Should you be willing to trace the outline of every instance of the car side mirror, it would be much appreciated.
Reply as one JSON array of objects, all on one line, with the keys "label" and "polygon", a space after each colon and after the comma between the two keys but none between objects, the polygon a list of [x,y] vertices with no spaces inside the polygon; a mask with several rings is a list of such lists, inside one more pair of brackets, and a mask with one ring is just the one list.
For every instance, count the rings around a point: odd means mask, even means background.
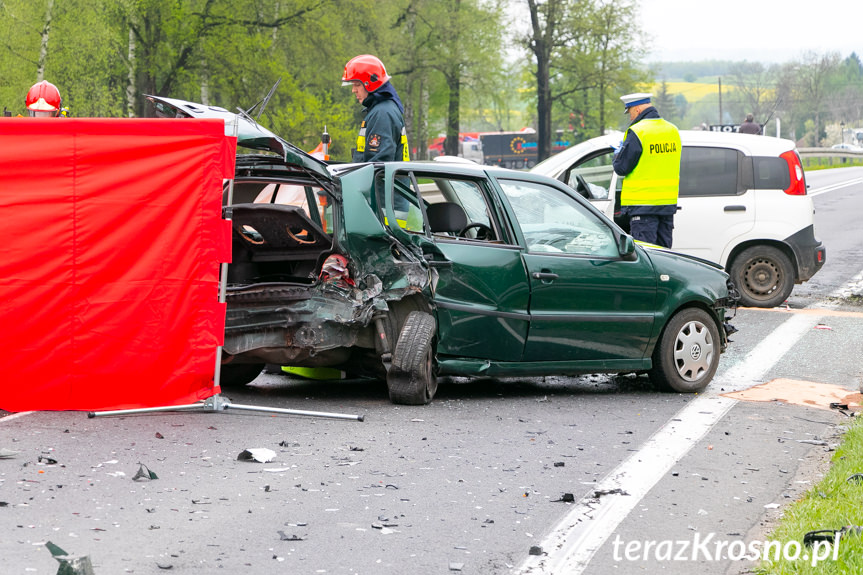
[{"label": "car side mirror", "polygon": [[618,247],[619,253],[624,259],[632,259],[634,255],[635,251],[635,245],[632,236],[626,234],[622,234],[619,239]]}]

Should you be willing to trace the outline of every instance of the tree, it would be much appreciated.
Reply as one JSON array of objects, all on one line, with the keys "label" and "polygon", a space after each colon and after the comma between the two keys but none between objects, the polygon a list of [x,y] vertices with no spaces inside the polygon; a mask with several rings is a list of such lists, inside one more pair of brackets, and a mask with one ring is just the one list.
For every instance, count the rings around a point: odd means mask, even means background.
[{"label": "tree", "polygon": [[557,50],[561,45],[561,29],[567,2],[563,0],[549,0],[540,6],[536,0],[527,0],[530,13],[531,33],[524,41],[535,60],[535,68],[533,72],[536,84],[538,162],[551,155],[551,118],[553,101],[551,80],[553,59]]},{"label": "tree", "polygon": [[[457,155],[463,103],[464,90],[481,90],[500,69],[501,32],[500,11],[497,2],[484,2],[477,0],[414,0],[409,2],[397,20],[395,28],[401,30],[404,41],[399,51],[408,55],[403,61],[408,72],[411,89],[411,101],[429,105],[429,115],[439,115],[444,118],[446,154]],[[434,98],[428,99],[429,92],[439,94],[444,101]],[[442,113],[438,114],[431,109],[442,105]]]},{"label": "tree", "polygon": [[762,123],[766,121],[771,112],[777,105],[774,87],[778,71],[775,66],[765,66],[761,63],[743,61],[731,65],[730,71],[735,83],[735,95],[739,95],[743,98],[735,99],[732,113],[734,117],[742,119],[748,113],[752,113],[757,122]]},{"label": "tree", "polygon": [[677,116],[673,97],[668,91],[668,85],[665,79],[663,79],[657,92],[653,98],[653,103],[662,116],[664,118],[670,121]]},{"label": "tree", "polygon": [[536,90],[538,159],[542,160],[551,154],[553,106],[557,102],[567,101],[572,108],[567,112],[596,118],[594,124],[599,135],[607,128],[606,114],[615,99],[610,96],[612,90],[622,91],[648,78],[639,68],[637,62],[644,52],[636,18],[636,5],[631,1],[612,2],[607,0],[550,0],[540,5],[535,0],[527,0],[532,28],[523,43],[533,56],[535,86]]},{"label": "tree", "polygon": [[810,110],[809,116],[813,122],[813,128],[810,136],[811,146],[819,146],[823,127],[823,120],[825,116],[829,117],[830,113],[826,106],[828,95],[828,80],[831,74],[836,71],[839,63],[839,57],[837,53],[828,53],[821,55],[808,51],[796,67],[795,98],[798,106],[803,102]]}]

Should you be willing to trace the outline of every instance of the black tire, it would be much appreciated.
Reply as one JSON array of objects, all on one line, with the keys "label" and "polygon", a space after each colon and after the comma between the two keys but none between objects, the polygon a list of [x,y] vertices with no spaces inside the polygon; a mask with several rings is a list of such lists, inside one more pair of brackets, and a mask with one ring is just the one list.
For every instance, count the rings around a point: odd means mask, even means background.
[{"label": "black tire", "polygon": [[424,297],[420,296],[409,296],[397,301],[392,301],[388,302],[389,310],[384,321],[384,327],[390,351],[394,351],[397,340],[402,329],[409,314],[414,311],[422,311],[428,313],[431,311]]},{"label": "black tire", "polygon": [[434,371],[434,348],[433,343],[436,327],[434,317],[426,312],[414,311],[407,316],[394,349],[391,368],[387,374],[387,383],[390,399],[394,404],[415,405],[429,404],[437,390],[437,381]]},{"label": "black tire", "polygon": [[232,388],[243,387],[258,377],[265,367],[265,363],[256,363],[252,364],[248,363],[238,363],[236,364],[222,364],[220,370],[220,386],[224,388]]},{"label": "black tire", "polygon": [[778,306],[788,298],[792,291],[794,283],[794,268],[788,256],[779,249],[771,246],[752,246],[744,250],[735,258],[730,267],[730,275],[741,296],[739,302],[741,306],[769,308]]},{"label": "black tire", "polygon": [[674,315],[666,325],[652,356],[653,366],[648,373],[650,380],[659,387],[683,393],[691,393],[703,390],[711,381],[718,367],[721,343],[718,329],[712,318],[706,311],[696,308],[689,308],[680,311]]}]

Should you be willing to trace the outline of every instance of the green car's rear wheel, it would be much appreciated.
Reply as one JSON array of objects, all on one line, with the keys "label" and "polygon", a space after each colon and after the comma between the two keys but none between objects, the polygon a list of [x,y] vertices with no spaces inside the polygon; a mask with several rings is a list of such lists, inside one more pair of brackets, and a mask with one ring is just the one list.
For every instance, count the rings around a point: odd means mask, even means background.
[{"label": "green car's rear wheel", "polygon": [[391,401],[396,404],[419,405],[430,403],[437,390],[437,381],[434,371],[434,338],[436,327],[434,316],[420,311],[413,311],[408,314],[401,330],[392,355],[392,365],[387,374],[387,384]]}]

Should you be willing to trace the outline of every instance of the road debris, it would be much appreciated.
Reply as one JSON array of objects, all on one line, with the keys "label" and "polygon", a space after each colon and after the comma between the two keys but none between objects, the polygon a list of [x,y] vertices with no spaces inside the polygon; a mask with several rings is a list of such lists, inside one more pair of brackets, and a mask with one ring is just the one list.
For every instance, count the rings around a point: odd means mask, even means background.
[{"label": "road debris", "polygon": [[133,481],[144,480],[155,480],[159,477],[153,472],[145,465],[139,463],[139,468],[135,475],[132,478]]},{"label": "road debris", "polygon": [[276,458],[276,454],[275,451],[265,448],[249,448],[244,450],[238,455],[237,460],[244,461],[255,461],[263,463],[269,462]]},{"label": "road debris", "polygon": [[621,488],[612,488],[614,489],[602,490],[594,490],[593,497],[597,499],[603,496],[608,495],[612,495],[616,494],[628,496],[630,494]]},{"label": "road debris", "polygon": [[725,397],[746,401],[761,402],[778,402],[822,409],[837,409],[830,406],[835,403],[847,405],[851,411],[860,411],[863,398],[859,392],[852,392],[841,386],[817,382],[795,380],[782,378],[778,378],[745,390],[721,394]]},{"label": "road debris", "polygon": [[94,575],[94,571],[89,556],[76,556],[68,554],[66,551],[50,541],[47,541],[45,545],[54,557],[60,564],[57,575]]},{"label": "road debris", "polygon": [[0,448],[0,459],[6,459],[11,458],[19,454],[21,452],[5,448]]}]

